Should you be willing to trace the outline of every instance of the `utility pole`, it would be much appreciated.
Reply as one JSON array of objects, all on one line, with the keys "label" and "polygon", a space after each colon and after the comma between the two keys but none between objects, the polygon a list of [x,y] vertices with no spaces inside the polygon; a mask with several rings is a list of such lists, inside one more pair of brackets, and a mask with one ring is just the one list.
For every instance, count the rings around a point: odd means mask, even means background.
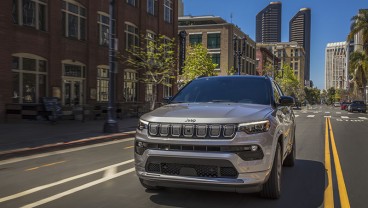
[{"label": "utility pole", "polygon": [[117,42],[115,36],[115,0],[110,0],[109,3],[109,14],[110,18],[109,23],[110,30],[109,39],[109,95],[107,113],[107,119],[104,125],[103,130],[104,133],[117,133],[119,130],[118,124],[115,117],[116,110],[115,109],[115,74],[117,73],[116,66],[116,52],[118,48],[117,46]]}]

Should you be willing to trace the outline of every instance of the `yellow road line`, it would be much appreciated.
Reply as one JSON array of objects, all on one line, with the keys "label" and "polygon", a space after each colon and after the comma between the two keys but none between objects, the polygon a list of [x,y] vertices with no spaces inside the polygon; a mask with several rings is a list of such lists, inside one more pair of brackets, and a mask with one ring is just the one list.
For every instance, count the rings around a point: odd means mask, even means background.
[{"label": "yellow road line", "polygon": [[47,164],[40,166],[35,167],[24,170],[26,171],[30,171],[45,167],[51,166],[62,163],[67,162],[65,161],[58,161],[60,162],[56,162]]},{"label": "yellow road line", "polygon": [[331,167],[331,159],[329,145],[328,124],[328,120],[326,117],[325,126],[325,168],[327,173],[328,179],[328,183],[326,188],[324,192],[324,207],[327,208],[332,208],[334,207],[333,190]]},{"label": "yellow road line", "polygon": [[124,150],[127,149],[133,148],[135,146],[127,146],[129,147],[125,147]]},{"label": "yellow road line", "polygon": [[330,127],[330,133],[331,143],[334,161],[335,166],[336,174],[338,185],[339,194],[341,206],[343,208],[350,208],[350,205],[348,196],[346,188],[342,170],[338,154],[335,142],[334,136],[330,119],[328,119],[328,120]]}]

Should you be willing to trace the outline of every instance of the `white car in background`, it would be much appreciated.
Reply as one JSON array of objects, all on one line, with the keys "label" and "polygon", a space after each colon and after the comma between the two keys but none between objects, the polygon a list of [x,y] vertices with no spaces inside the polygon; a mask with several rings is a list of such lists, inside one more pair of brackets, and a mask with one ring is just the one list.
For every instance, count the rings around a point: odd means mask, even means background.
[{"label": "white car in background", "polygon": [[338,102],[336,102],[332,105],[334,105],[334,107],[340,107],[340,103]]}]

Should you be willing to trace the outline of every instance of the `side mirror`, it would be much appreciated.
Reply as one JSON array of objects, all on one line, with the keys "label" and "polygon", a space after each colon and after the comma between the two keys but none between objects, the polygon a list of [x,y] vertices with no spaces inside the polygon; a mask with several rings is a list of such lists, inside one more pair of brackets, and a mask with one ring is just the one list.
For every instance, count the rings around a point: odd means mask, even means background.
[{"label": "side mirror", "polygon": [[168,96],[170,97],[164,97],[163,100],[164,105],[165,104],[169,104],[171,102],[172,96]]},{"label": "side mirror", "polygon": [[281,96],[279,100],[280,105],[283,106],[290,106],[295,105],[295,99],[293,97],[287,96]]}]

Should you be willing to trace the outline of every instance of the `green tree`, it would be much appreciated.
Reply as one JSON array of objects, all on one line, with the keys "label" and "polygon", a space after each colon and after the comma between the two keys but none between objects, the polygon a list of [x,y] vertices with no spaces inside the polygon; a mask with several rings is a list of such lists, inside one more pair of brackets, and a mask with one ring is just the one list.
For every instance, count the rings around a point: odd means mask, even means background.
[{"label": "green tree", "polygon": [[176,70],[176,57],[174,49],[176,45],[174,40],[168,40],[165,36],[161,35],[158,36],[153,40],[143,35],[142,34],[141,38],[141,47],[137,46],[133,46],[130,50],[127,50],[129,56],[125,57],[120,54],[120,60],[136,70],[141,70],[143,76],[139,78],[141,82],[147,85],[153,85],[153,94],[150,99],[151,103],[150,109],[153,110],[155,106],[158,88],[159,85],[162,85],[171,87],[171,80],[175,78]]},{"label": "green tree", "polygon": [[335,102],[335,97],[336,91],[334,87],[332,87],[328,89],[327,92],[327,104],[331,105],[332,104]]},{"label": "green tree", "polygon": [[275,79],[282,89],[285,94],[290,96],[297,97],[298,94],[300,94],[300,90],[302,86],[302,85],[298,80],[294,73],[294,70],[288,65],[284,65],[283,64],[281,74],[280,72],[276,74],[276,78]]},{"label": "green tree", "polygon": [[200,43],[195,45],[187,47],[187,53],[185,63],[184,61],[183,73],[181,77],[181,81],[185,84],[199,76],[213,76],[217,75],[217,73],[214,69],[218,66],[212,62],[212,58],[208,52],[207,48],[203,47]]},{"label": "green tree", "polygon": [[364,53],[360,52],[356,51],[358,52],[353,52],[350,56],[350,67],[349,65],[350,70],[349,70],[353,77],[352,80],[354,84],[354,90],[353,92],[356,97],[359,94],[364,96],[364,89],[367,84],[368,66],[368,56]]}]

